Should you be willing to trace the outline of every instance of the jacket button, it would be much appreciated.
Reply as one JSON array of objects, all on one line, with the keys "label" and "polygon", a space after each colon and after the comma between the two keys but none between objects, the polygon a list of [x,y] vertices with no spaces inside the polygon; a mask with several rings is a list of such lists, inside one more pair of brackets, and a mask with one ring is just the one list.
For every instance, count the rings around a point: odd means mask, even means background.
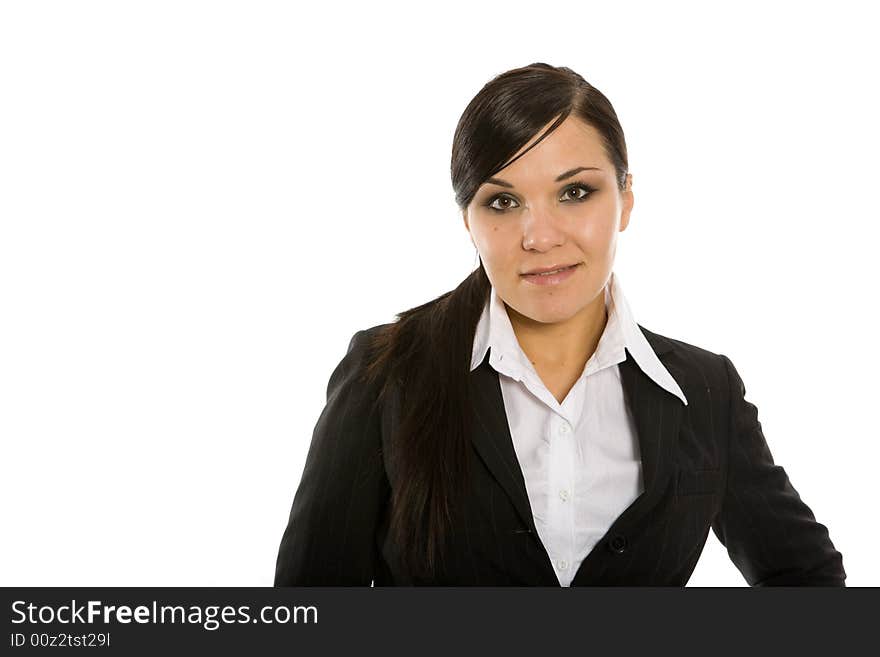
[{"label": "jacket button", "polygon": [[627,548],[627,540],[625,536],[621,534],[617,534],[610,538],[608,543],[609,549],[613,552],[619,554],[624,552]]}]

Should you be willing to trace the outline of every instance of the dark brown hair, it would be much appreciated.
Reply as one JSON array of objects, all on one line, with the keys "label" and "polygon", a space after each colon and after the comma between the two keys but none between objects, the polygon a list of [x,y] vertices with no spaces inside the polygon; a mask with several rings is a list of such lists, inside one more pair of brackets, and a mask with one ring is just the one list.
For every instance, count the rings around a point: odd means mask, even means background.
[{"label": "dark brown hair", "polygon": [[[468,438],[471,394],[470,364],[476,326],[491,289],[483,262],[454,289],[428,302],[397,314],[396,319],[374,335],[366,372],[368,380],[383,379],[378,401],[386,401],[393,387],[399,396],[400,420],[391,439],[392,487],[389,533],[400,552],[403,567],[415,578],[430,578],[442,560],[457,509],[467,500],[471,449]],[[465,108],[456,128],[452,145],[451,174],[456,203],[464,212],[483,182],[516,159],[512,156],[532,139],[544,125],[557,118],[532,147],[555,129],[570,113],[596,129],[602,137],[605,154],[614,167],[619,189],[624,190],[628,166],[624,135],[612,105],[604,95],[570,68],[537,63],[503,72],[488,82]]]}]

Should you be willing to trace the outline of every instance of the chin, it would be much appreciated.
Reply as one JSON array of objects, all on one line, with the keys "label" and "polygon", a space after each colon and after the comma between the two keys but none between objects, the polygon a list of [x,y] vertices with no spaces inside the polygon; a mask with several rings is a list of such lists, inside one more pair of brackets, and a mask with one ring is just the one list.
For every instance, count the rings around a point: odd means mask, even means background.
[{"label": "chin", "polygon": [[566,304],[555,304],[551,305],[537,304],[531,307],[527,316],[534,321],[542,323],[550,324],[562,322],[570,319],[576,314],[578,309],[572,305]]}]

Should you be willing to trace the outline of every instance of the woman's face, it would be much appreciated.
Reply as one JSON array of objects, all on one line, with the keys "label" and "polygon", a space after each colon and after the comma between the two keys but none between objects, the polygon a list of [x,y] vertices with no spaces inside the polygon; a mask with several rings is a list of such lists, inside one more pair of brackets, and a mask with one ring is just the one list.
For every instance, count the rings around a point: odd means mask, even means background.
[{"label": "woman's face", "polygon": [[[614,167],[605,156],[599,131],[570,115],[557,128],[526,154],[500,171],[481,186],[464,213],[464,222],[479,253],[489,279],[503,302],[525,318],[544,323],[564,322],[588,307],[596,308],[595,300],[603,293],[599,302],[604,309],[604,288],[613,268],[618,232],[625,230],[633,204],[631,175],[627,175],[625,191],[621,192],[616,184]],[[575,264],[579,264],[566,279],[555,285],[539,285],[522,275],[537,268]],[[560,176],[582,167],[589,167],[560,180]],[[549,122],[523,150],[541,135]]]}]

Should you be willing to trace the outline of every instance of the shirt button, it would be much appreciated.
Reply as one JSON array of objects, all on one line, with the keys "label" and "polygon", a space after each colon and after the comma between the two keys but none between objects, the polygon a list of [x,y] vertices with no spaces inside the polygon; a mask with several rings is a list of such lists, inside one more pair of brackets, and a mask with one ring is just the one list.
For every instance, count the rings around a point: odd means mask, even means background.
[{"label": "shirt button", "polygon": [[562,489],[559,493],[560,498],[564,501],[568,500],[569,498],[569,493],[566,489]]},{"label": "shirt button", "polygon": [[559,433],[563,435],[567,434],[569,431],[569,424],[565,423],[561,425],[559,429]]},{"label": "shirt button", "polygon": [[563,560],[558,560],[557,564],[560,570],[564,570],[567,569],[568,565],[567,561]]}]

